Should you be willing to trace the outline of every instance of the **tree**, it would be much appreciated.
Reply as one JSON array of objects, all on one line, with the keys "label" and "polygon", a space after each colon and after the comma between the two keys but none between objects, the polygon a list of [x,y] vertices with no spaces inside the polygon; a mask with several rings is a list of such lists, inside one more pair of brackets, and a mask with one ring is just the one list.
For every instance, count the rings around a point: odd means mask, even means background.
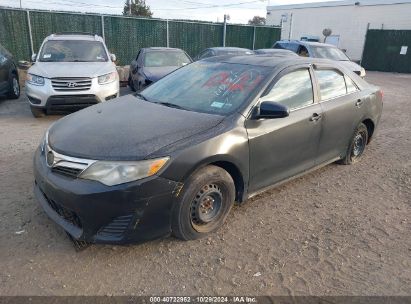
[{"label": "tree", "polygon": [[249,20],[248,23],[250,25],[265,25],[266,23],[266,18],[258,16],[254,16],[253,19]]},{"label": "tree", "polygon": [[145,4],[145,0],[126,0],[124,5],[123,14],[125,16],[129,16],[127,15],[142,17],[147,17],[151,18],[153,14],[151,11],[149,6]]}]

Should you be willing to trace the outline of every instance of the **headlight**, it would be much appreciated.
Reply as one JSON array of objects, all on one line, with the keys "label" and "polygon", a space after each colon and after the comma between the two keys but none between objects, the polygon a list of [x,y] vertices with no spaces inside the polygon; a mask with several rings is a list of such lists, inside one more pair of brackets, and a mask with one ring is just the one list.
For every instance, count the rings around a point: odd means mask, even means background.
[{"label": "headlight", "polygon": [[112,72],[98,77],[98,82],[100,85],[105,84],[107,84],[113,82],[117,80],[117,72]]},{"label": "headlight", "polygon": [[154,175],[166,164],[169,159],[169,157],[147,160],[133,162],[121,161],[98,161],[94,163],[83,172],[79,177],[85,179],[96,180],[106,185],[111,186],[129,182],[137,180]]},{"label": "headlight", "polygon": [[31,84],[40,86],[44,85],[45,82],[43,77],[28,73],[26,77],[26,81]]},{"label": "headlight", "polygon": [[361,68],[360,75],[360,77],[364,78],[366,76],[366,72],[364,68]]}]

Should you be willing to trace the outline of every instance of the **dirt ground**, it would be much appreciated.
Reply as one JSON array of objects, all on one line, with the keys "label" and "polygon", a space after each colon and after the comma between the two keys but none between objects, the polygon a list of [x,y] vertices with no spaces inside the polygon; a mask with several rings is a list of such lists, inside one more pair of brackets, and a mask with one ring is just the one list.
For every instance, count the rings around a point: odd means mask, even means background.
[{"label": "dirt ground", "polygon": [[223,228],[205,240],[185,242],[170,238],[128,247],[95,245],[77,253],[63,230],[52,222],[40,208],[33,195],[32,157],[45,129],[59,117],[53,116],[38,120],[32,117],[25,96],[17,101],[0,99],[0,295],[214,295],[411,295],[411,75],[370,72],[367,80],[382,87],[385,94],[383,117],[375,138],[361,162],[352,166],[331,165],[253,198],[241,207],[235,207]]}]

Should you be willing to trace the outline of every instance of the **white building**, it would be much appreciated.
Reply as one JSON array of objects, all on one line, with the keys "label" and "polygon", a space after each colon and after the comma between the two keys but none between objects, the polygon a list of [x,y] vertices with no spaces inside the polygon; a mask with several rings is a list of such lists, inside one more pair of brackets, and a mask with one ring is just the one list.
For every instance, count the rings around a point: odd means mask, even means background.
[{"label": "white building", "polygon": [[332,29],[332,35],[326,41],[335,44],[340,48],[347,50],[347,55],[353,60],[360,60],[362,55],[367,28],[374,29],[392,29],[411,30],[411,0],[351,0],[346,1],[335,1],[311,3],[287,5],[271,6],[267,6],[267,25],[282,25],[281,39],[295,39],[299,40],[305,36],[317,36],[324,42],[323,29],[328,28]]}]

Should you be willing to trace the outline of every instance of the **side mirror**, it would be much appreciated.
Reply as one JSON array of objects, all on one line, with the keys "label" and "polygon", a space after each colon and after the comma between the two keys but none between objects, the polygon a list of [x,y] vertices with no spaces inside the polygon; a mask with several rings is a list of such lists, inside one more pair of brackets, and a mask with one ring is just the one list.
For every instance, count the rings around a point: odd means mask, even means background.
[{"label": "side mirror", "polygon": [[35,52],[33,55],[32,53],[31,60],[33,62],[35,62],[37,57],[37,55]]},{"label": "side mirror", "polygon": [[114,54],[110,54],[110,58],[112,62],[114,62],[118,59],[116,59],[116,55]]},{"label": "side mirror", "polygon": [[260,103],[260,104],[256,118],[266,118],[270,119],[277,118],[283,118],[289,116],[289,110],[287,107],[276,102],[270,101],[264,101]]}]

